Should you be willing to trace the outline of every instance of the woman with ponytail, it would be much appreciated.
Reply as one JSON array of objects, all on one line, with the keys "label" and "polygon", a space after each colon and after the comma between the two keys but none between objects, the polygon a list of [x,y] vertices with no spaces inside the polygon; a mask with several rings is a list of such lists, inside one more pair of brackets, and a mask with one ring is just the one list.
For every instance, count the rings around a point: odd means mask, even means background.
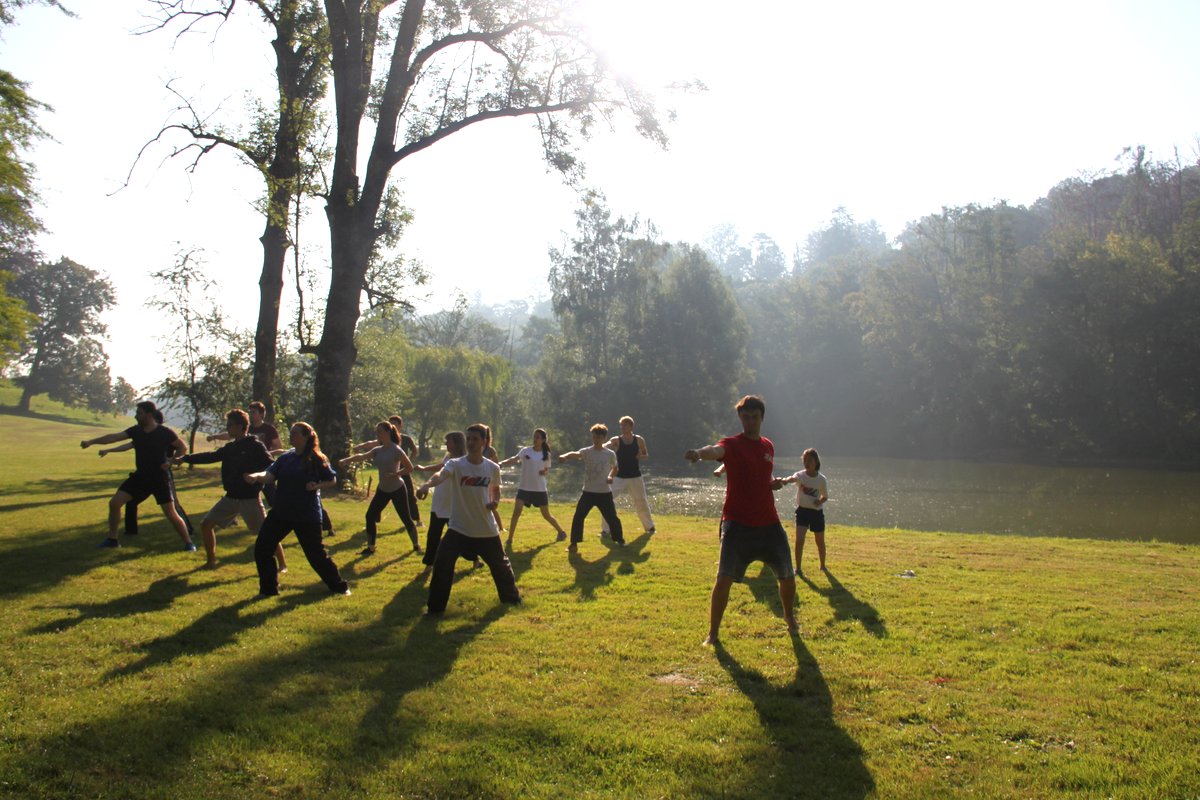
[{"label": "woman with ponytail", "polygon": [[393,424],[387,421],[376,424],[377,445],[368,451],[347,457],[339,462],[340,467],[370,459],[378,470],[378,486],[366,512],[366,527],[367,543],[361,555],[374,555],[376,548],[377,526],[385,507],[391,503],[398,514],[412,543],[414,552],[421,554],[417,532],[408,502],[408,490],[402,478],[413,470],[413,464],[402,448],[400,434]]},{"label": "woman with ponytail", "polygon": [[292,425],[289,434],[292,449],[285,452],[265,471],[244,474],[245,482],[276,486],[275,500],[259,532],[255,547],[255,558],[260,584],[260,596],[279,595],[278,576],[274,560],[275,547],[290,533],[294,531],[308,562],[334,594],[349,595],[351,591],[321,542],[322,507],[319,490],[334,488],[337,476],[320,447],[317,432],[307,423],[299,422]]}]

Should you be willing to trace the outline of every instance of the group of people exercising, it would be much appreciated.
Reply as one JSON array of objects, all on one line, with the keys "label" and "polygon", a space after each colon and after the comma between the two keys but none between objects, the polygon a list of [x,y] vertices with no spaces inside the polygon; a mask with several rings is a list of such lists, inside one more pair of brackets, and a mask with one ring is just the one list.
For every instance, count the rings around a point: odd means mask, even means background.
[{"label": "group of people exercising", "polygon": [[[591,446],[552,457],[546,430],[535,429],[531,445],[501,461],[490,445],[491,429],[480,422],[445,435],[446,456],[437,464],[415,464],[416,444],[403,431],[403,418],[395,416],[375,426],[375,439],[357,444],[338,467],[369,461],[379,474],[366,514],[366,557],[375,552],[378,526],[384,508],[392,504],[430,575],[427,614],[442,615],[450,594],[455,563],[461,557],[489,567],[501,602],[519,604],[522,600],[508,556],[523,508],[536,507],[564,542],[569,535],[550,512],[546,478],[552,462],[582,461],[585,476],[570,528],[568,553],[577,553],[589,511],[598,508],[604,521],[603,531],[618,548],[625,545],[623,525],[615,510],[614,493],[628,493],[645,532],[657,531],[639,465],[649,453],[630,416],[620,418],[620,434],[610,438],[605,424],[591,426]],[[311,567],[334,594],[349,595],[351,591],[321,540],[333,530],[320,493],[336,486],[336,473],[310,424],[299,422],[289,427],[289,448],[284,448],[261,403],[226,413],[226,432],[208,437],[226,442],[214,451],[189,455],[179,434],[163,424],[162,413],[148,400],[135,407],[135,426],[82,442],[81,447],[131,441],[99,454],[133,448],[136,468],[109,500],[108,533],[100,547],[120,547],[118,531],[122,512],[153,496],[189,551],[195,551],[191,527],[178,503],[170,472],[173,465],[220,463],[224,493],[200,523],[208,567],[216,567],[215,531],[239,517],[258,534],[254,549],[260,596],[278,595],[280,573],[288,571],[281,540],[293,531]],[[829,495],[816,450],[804,451],[804,470],[787,477],[774,477],[774,446],[760,431],[766,407],[761,397],[748,395],[736,407],[743,432],[683,454],[688,461],[721,461],[727,484],[721,527],[721,556],[711,598],[708,643],[715,644],[732,583],[742,581],[750,561],[764,561],[776,572],[788,631],[798,631],[794,613],[795,583],[805,531],[814,530],[823,570],[825,566],[823,506]],[[795,569],[772,493],[786,484],[797,483],[797,536]],[[498,512],[502,467],[518,465],[521,473],[505,542]],[[433,493],[424,551],[416,531],[421,524],[418,503]],[[414,472],[431,473],[419,487],[412,479]],[[260,494],[266,494],[270,508],[265,513]]]}]

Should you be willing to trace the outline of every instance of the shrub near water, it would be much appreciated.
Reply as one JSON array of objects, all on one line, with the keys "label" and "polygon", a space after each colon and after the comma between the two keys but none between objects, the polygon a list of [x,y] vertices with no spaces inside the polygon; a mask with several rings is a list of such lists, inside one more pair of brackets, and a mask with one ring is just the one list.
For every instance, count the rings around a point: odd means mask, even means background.
[{"label": "shrub near water", "polygon": [[[1196,648],[1200,557],[1184,546],[830,528],[830,576],[811,570],[798,581],[802,637],[790,640],[783,628],[774,578],[756,572],[733,592],[719,649],[702,648],[717,547],[713,519],[661,517],[654,538],[630,529],[625,550],[600,542],[595,514],[578,559],[570,559],[537,515],[522,517],[513,561],[527,604],[514,610],[498,604],[489,574],[461,562],[445,619],[423,620],[426,579],[394,517],[385,516],[377,556],[361,559],[363,501],[329,502],[339,532],[330,549],[355,589],[352,598],[330,598],[290,539],[282,597],[257,601],[250,533],[239,527],[219,533],[220,569],[203,571],[201,554],[184,554],[158,510],[144,505],[142,534],[115,552],[98,551],[107,501],[132,459],[78,451],[78,440],[103,432],[80,424],[0,415],[0,434],[14,459],[2,479],[0,558],[5,613],[0,676],[0,794],[12,797],[948,797],[1186,797],[1200,794],[1193,761],[1200,746]],[[197,519],[220,494],[217,468],[178,471],[184,505]]]}]

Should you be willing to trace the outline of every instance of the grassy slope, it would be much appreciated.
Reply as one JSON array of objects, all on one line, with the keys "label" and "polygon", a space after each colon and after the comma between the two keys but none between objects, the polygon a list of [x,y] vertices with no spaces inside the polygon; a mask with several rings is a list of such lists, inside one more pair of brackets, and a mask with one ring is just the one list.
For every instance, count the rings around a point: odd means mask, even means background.
[{"label": "grassy slope", "polygon": [[[107,499],[132,462],[129,453],[100,458],[78,450],[77,440],[125,425],[115,419],[99,430],[74,422],[0,414],[0,439],[10,460],[0,480],[0,592],[6,608],[0,634],[0,796],[23,797],[914,797],[1200,797],[1193,757],[1200,749],[1200,673],[1195,658],[1200,619],[1200,551],[1183,546],[831,528],[831,577],[815,573],[799,584],[801,639],[786,637],[769,573],[734,589],[720,650],[701,648],[717,548],[713,519],[660,518],[657,535],[616,551],[597,540],[594,518],[580,558],[571,562],[537,514],[523,518],[514,561],[527,606],[500,607],[487,573],[462,567],[443,621],[421,620],[426,581],[390,515],[375,559],[360,560],[362,502],[330,502],[339,531],[331,551],[356,590],[351,598],[331,598],[310,572],[293,540],[281,598],[257,601],[249,531],[222,532],[218,571],[199,570],[202,554],[183,554],[160,514],[146,506],[142,534],[118,551],[97,551]],[[180,473],[184,506],[198,518],[220,492],[216,469]],[[571,509],[553,508],[565,524]]]}]

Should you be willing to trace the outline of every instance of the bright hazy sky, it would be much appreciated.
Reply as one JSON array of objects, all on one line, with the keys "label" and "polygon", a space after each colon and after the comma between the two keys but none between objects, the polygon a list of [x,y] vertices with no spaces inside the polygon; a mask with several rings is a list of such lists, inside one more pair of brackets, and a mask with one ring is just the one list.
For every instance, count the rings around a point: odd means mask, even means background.
[{"label": "bright hazy sky", "polygon": [[[677,113],[666,152],[623,130],[598,132],[586,149],[590,185],[604,190],[614,212],[650,219],[667,240],[702,243],[718,224],[733,223],[745,241],[760,231],[773,237],[788,256],[841,205],[861,221],[874,219],[893,237],[909,222],[945,206],[998,201],[1030,204],[1063,178],[1116,168],[1122,148],[1144,143],[1156,158],[1196,161],[1200,138],[1199,3],[1187,0],[1015,0],[1010,3],[757,1],[736,12],[718,0],[594,0],[593,25],[614,63],[652,89],[680,79],[699,78],[709,90],[699,95],[662,95],[661,105]],[[262,221],[252,208],[261,192],[258,175],[228,155],[213,154],[193,175],[155,149],[135,168],[129,186],[120,190],[140,148],[163,125],[177,101],[163,88],[168,80],[218,117],[235,121],[248,89],[269,92],[273,78],[267,42],[233,21],[217,36],[130,35],[144,25],[142,0],[63,0],[78,18],[39,8],[22,9],[0,43],[0,65],[31,84],[32,94],[55,108],[41,119],[53,138],[34,150],[47,233],[39,242],[48,258],[64,255],[111,276],[121,305],[107,316],[112,369],[139,388],[159,378],[154,336],[166,327],[143,307],[153,287],[146,275],[171,264],[179,248],[202,248],[226,315],[247,328],[255,324]],[[525,120],[479,125],[404,161],[393,174],[417,218],[401,246],[437,275],[422,308],[446,307],[457,290],[491,303],[546,296],[547,248],[564,244],[578,199],[540,163],[538,137]],[[311,266],[327,264],[320,250],[328,235],[322,214],[313,214],[302,233],[302,251]]]}]

